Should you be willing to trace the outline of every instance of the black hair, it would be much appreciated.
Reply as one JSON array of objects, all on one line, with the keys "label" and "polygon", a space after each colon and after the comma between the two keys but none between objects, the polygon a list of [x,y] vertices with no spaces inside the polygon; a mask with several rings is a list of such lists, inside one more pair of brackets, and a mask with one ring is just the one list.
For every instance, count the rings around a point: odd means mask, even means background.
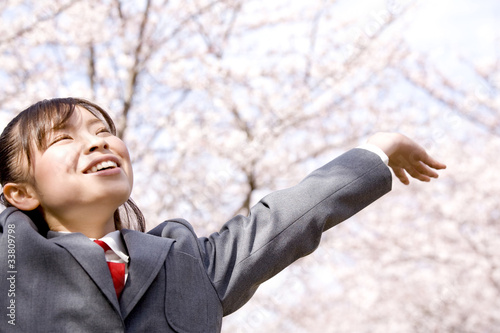
[{"label": "black hair", "polygon": [[[0,137],[0,183],[2,187],[8,183],[29,182],[33,181],[29,172],[32,165],[32,153],[34,148],[43,151],[47,149],[47,136],[53,130],[61,128],[71,117],[77,106],[85,108],[104,123],[111,134],[116,135],[116,126],[107,112],[95,103],[79,98],[55,98],[38,102],[18,114],[5,128]],[[145,232],[145,220],[143,214],[130,197],[124,204],[115,211],[114,218],[116,230],[125,227]],[[38,228],[40,233],[44,234],[48,230],[48,226],[38,210],[26,212],[34,221]],[[7,207],[13,206],[1,192],[0,197],[0,203]],[[26,162],[27,168],[20,167]]]}]

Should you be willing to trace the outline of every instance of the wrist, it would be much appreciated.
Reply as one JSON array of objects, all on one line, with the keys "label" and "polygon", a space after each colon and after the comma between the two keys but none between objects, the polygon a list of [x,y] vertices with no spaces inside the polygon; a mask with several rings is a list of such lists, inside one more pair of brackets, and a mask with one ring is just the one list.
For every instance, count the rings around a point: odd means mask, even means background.
[{"label": "wrist", "polygon": [[388,165],[389,159],[389,158],[382,149],[381,150],[378,146],[367,142],[367,143],[361,145],[356,148],[363,149],[364,149],[374,153],[379,156],[384,163],[384,164]]},{"label": "wrist", "polygon": [[401,141],[402,134],[397,133],[380,132],[373,135],[368,139],[367,143],[374,145],[381,149],[389,158],[396,152]]}]

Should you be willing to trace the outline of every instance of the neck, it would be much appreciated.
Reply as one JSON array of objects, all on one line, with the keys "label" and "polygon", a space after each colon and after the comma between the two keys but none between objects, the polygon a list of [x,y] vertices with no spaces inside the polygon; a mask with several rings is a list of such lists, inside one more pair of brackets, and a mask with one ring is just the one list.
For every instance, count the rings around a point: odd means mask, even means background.
[{"label": "neck", "polygon": [[114,218],[112,216],[106,219],[98,219],[94,217],[89,216],[84,220],[78,220],[74,219],[70,220],[65,219],[65,220],[54,219],[53,217],[45,216],[45,219],[50,229],[50,230],[60,232],[70,232],[72,233],[79,232],[90,238],[101,238],[107,234],[115,230]]}]

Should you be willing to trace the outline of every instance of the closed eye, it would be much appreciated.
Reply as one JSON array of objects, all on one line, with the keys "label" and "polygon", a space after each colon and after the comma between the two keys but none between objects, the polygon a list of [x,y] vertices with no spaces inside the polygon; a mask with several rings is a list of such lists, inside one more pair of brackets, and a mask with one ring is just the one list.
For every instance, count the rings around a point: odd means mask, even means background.
[{"label": "closed eye", "polygon": [[70,140],[74,139],[70,136],[66,134],[62,134],[57,136],[52,140],[51,141],[49,145],[48,145],[49,147],[59,142],[66,140]]},{"label": "closed eye", "polygon": [[111,133],[108,128],[104,127],[99,129],[96,132],[97,136],[99,134],[106,133],[104,134],[109,134]]}]

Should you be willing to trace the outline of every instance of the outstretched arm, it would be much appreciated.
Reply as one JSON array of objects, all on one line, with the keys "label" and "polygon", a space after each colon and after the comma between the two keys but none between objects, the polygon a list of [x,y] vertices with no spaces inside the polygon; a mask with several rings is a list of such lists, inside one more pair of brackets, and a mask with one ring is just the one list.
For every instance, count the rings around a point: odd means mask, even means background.
[{"label": "outstretched arm", "polygon": [[424,148],[409,138],[399,133],[386,133],[382,132],[375,134],[369,138],[368,143],[378,146],[389,158],[389,165],[398,179],[405,185],[409,184],[408,174],[412,177],[422,181],[428,182],[432,178],[439,177],[435,170],[446,169],[446,165],[436,160],[427,153]]}]

